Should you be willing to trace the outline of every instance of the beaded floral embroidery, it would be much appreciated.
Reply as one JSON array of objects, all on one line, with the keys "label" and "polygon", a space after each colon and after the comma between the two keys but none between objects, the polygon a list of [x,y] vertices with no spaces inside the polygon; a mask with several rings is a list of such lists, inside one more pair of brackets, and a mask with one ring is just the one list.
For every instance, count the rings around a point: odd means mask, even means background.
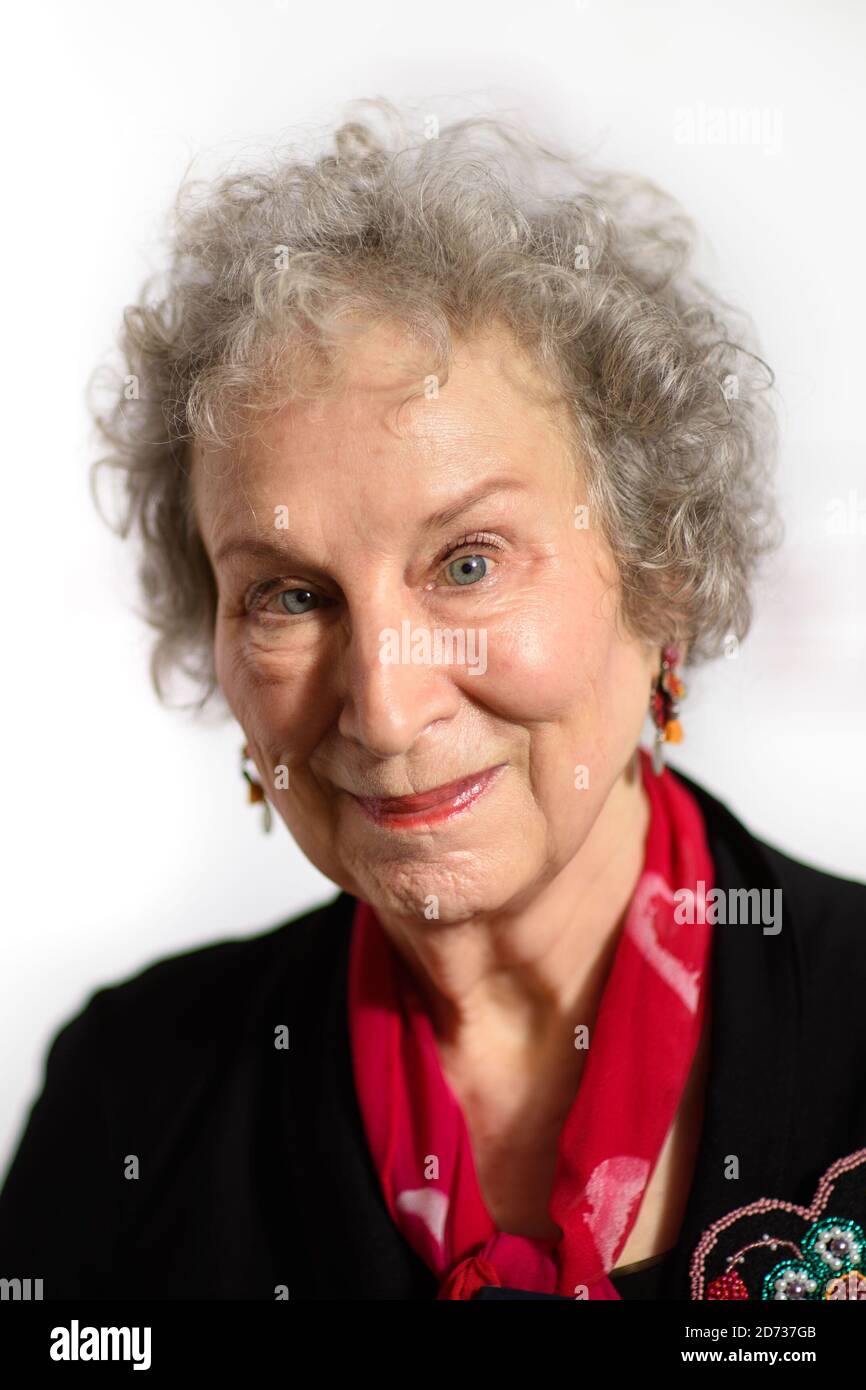
[{"label": "beaded floral embroidery", "polygon": [[764,1198],[729,1213],[706,1230],[696,1248],[690,1266],[692,1300],[793,1300],[866,1299],[866,1147],[834,1162],[822,1176],[810,1207]]}]

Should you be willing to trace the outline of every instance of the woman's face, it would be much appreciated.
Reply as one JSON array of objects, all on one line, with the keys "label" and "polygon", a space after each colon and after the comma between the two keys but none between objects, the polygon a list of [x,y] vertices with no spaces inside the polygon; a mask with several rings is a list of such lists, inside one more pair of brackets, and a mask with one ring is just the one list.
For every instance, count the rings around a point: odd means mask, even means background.
[{"label": "woman's face", "polygon": [[[541,380],[503,329],[459,347],[447,384],[397,408],[427,378],[427,369],[394,328],[379,326],[351,347],[345,390],[325,404],[291,403],[237,453],[194,452],[193,483],[198,520],[219,588],[214,654],[220,686],[244,731],[267,793],[306,856],[333,882],[388,914],[455,921],[529,901],[580,849],[612,788],[632,758],[644,721],[657,651],[629,638],[616,624],[617,574],[594,517],[575,510],[586,502],[564,438],[549,410],[529,400],[520,383]],[[398,807],[359,800],[415,796],[468,778],[464,786]]]}]

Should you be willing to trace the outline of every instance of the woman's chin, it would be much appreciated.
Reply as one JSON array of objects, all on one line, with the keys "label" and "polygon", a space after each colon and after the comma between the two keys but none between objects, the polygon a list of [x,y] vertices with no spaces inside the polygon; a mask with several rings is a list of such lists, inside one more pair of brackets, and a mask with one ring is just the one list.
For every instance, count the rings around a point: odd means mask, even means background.
[{"label": "woman's chin", "polygon": [[497,869],[474,865],[456,873],[446,867],[429,865],[421,869],[393,864],[389,866],[367,866],[355,876],[359,883],[358,895],[384,916],[430,923],[430,927],[459,923],[476,916],[494,913],[502,908],[522,886],[519,880]]}]

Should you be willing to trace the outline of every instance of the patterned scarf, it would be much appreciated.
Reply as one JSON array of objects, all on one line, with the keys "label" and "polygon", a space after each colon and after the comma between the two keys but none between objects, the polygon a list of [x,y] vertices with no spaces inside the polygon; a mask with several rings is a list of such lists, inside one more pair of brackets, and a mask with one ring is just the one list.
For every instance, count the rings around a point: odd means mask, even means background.
[{"label": "patterned scarf", "polygon": [[[498,1231],[481,1196],[466,1120],[441,1067],[430,1017],[408,968],[368,904],[357,900],[350,948],[349,1022],[355,1084],[367,1139],[390,1216],[407,1241],[441,1280],[438,1299],[468,1299],[485,1285],[595,1299],[620,1298],[609,1278],[636,1220],[646,1188],[680,1104],[700,1038],[705,1007],[711,926],[706,922],[705,897],[713,886],[714,872],[698,804],[669,768],[656,777],[644,748],[639,749],[641,772],[651,807],[643,870],[625,917],[575,1097],[562,1129],[548,1210],[562,1237],[539,1239]],[[691,898],[673,899],[677,890],[691,890]]]}]

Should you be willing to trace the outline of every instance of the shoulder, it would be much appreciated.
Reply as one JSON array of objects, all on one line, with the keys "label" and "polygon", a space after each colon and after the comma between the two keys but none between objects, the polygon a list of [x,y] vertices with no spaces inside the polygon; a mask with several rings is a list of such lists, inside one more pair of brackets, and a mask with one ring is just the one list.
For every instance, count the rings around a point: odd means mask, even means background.
[{"label": "shoulder", "polygon": [[315,991],[315,977],[326,979],[340,946],[347,938],[354,900],[342,891],[336,897],[293,918],[251,935],[225,938],[159,959],[132,975],[101,985],[90,993],[82,1010],[66,1021],[51,1042],[51,1057],[109,1045],[127,1055],[184,1046],[193,1050],[244,1035],[273,996],[280,993],[303,999]]},{"label": "shoulder", "polygon": [[[121,1136],[135,1133],[153,1142],[199,1103],[216,1103],[230,1095],[232,1083],[245,1076],[250,1087],[275,1052],[274,1029],[286,1025],[294,1037],[310,1035],[338,974],[342,948],[348,943],[354,898],[341,892],[336,898],[281,924],[242,938],[226,938],[155,961],[132,976],[95,988],[80,1009],[56,1027],[45,1051],[42,1081],[15,1164],[13,1190],[51,1149],[78,1146],[82,1168],[101,1164],[106,1151],[125,1143]],[[81,1126],[81,1115],[91,1115],[92,1125]]]},{"label": "shoulder", "polygon": [[788,854],[775,845],[755,837],[757,843],[785,886],[800,915],[814,921],[820,921],[824,926],[846,924],[856,931],[866,931],[866,882],[825,870]]},{"label": "shoulder", "polygon": [[832,920],[866,928],[866,882],[827,870],[784,851],[771,837],[764,838],[752,830],[746,819],[740,819],[725,802],[677,769],[676,776],[695,797],[702,811],[711,848],[722,848],[744,873],[763,871],[765,879],[774,879],[791,900],[789,906],[803,920]]}]

